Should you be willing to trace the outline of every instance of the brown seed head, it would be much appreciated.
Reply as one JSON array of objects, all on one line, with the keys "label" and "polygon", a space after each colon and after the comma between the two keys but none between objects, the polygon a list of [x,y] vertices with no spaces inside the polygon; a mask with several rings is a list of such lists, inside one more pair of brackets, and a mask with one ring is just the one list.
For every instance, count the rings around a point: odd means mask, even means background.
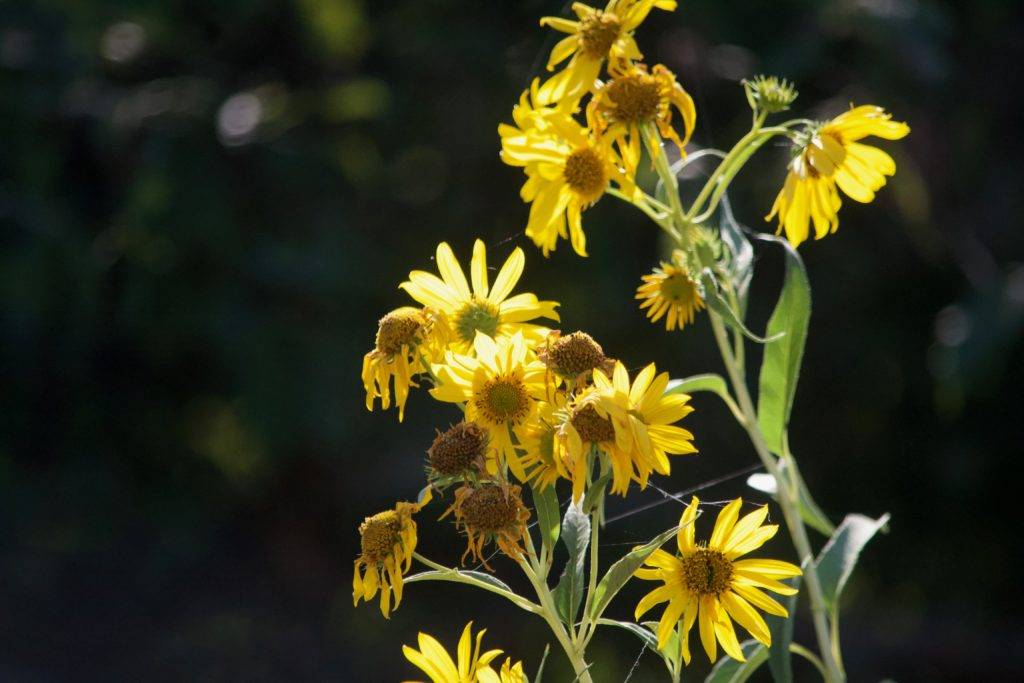
[{"label": "brown seed head", "polygon": [[511,528],[519,522],[519,514],[522,504],[518,487],[507,487],[491,485],[477,488],[464,498],[461,504],[461,513],[463,522],[470,531],[483,534],[494,533]]},{"label": "brown seed head", "polygon": [[584,442],[597,443],[613,441],[615,437],[614,427],[610,419],[601,416],[593,405],[588,403],[574,410],[570,421]]},{"label": "brown seed head", "polygon": [[438,433],[428,451],[430,467],[440,475],[449,476],[459,475],[478,468],[482,465],[488,444],[488,432],[474,422],[460,422],[442,433]]},{"label": "brown seed head", "polygon": [[394,311],[384,316],[380,321],[376,338],[376,349],[389,357],[399,353],[403,345],[412,346],[417,343],[425,322],[421,313],[417,311]]},{"label": "brown seed head", "polygon": [[720,551],[702,548],[682,560],[682,575],[683,581],[689,590],[698,595],[717,595],[728,589],[733,573],[733,566],[731,561]]},{"label": "brown seed head", "polygon": [[362,556],[369,562],[381,562],[392,553],[395,545],[399,542],[402,523],[399,514],[394,510],[387,510],[366,518],[359,528]]},{"label": "brown seed head", "polygon": [[550,342],[546,350],[541,351],[540,358],[552,371],[566,378],[574,378],[603,366],[605,359],[602,347],[589,335],[583,332],[575,332]]}]

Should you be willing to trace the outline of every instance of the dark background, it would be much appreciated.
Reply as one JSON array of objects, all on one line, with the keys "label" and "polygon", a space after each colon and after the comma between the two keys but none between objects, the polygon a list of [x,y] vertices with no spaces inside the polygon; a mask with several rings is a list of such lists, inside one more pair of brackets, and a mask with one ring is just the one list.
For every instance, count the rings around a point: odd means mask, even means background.
[{"label": "dark background", "polygon": [[[418,492],[432,430],[456,419],[449,408],[414,393],[403,425],[390,413],[367,413],[357,372],[381,314],[408,301],[396,287],[411,268],[432,269],[432,248],[444,238],[465,261],[477,235],[492,245],[494,266],[518,243],[528,250],[523,288],[563,303],[564,330],[585,328],[632,367],[653,360],[676,376],[719,369],[706,319],[671,337],[643,321],[631,291],[659,254],[655,232],[638,211],[609,198],[585,215],[592,257],[579,260],[564,242],[548,261],[520,235],[528,212],[517,196],[522,173],[499,162],[496,130],[554,42],[536,19],[562,9],[558,2],[393,1],[202,2],[126,1],[105,3],[23,2],[0,5],[0,371],[0,679],[16,681],[177,680],[394,680],[419,674],[400,655],[421,628],[452,646],[467,619],[489,629],[487,641],[536,667],[546,638],[543,623],[485,594],[446,584],[410,584],[403,605],[387,623],[374,605],[352,609],[350,581],[361,518]],[[729,146],[750,121],[738,80],[762,70],[795,79],[802,93],[795,111],[825,118],[855,102],[881,104],[913,127],[905,142],[881,144],[896,157],[900,172],[871,206],[845,202],[838,235],[801,247],[814,285],[815,308],[793,422],[792,443],[820,503],[836,521],[849,511],[893,514],[891,533],[871,545],[847,594],[842,631],[850,680],[1014,680],[1024,675],[1017,465],[1022,449],[1024,286],[1020,117],[1024,33],[1016,2],[881,0],[763,3],[686,0],[675,14],[654,12],[638,35],[648,57],[675,70],[698,104],[697,145]],[[754,453],[720,404],[702,394],[690,418],[701,456],[677,461],[666,489],[692,487],[753,463]],[[759,228],[783,177],[786,151],[779,145],[754,159],[732,196],[740,221]],[[641,648],[629,634],[608,633],[592,649],[600,681],[624,679]],[[436,504],[419,516],[423,552],[453,564],[462,546]],[[628,545],[672,523],[679,509],[666,505],[608,527],[606,541]],[[767,250],[759,262],[752,325],[762,327],[779,282],[778,254]],[[738,478],[703,491],[708,499],[756,495]],[[659,662],[648,652],[631,680],[662,680]],[[649,490],[612,504],[613,513],[659,497]],[[553,651],[548,680],[568,680],[563,657]],[[781,534],[765,552],[791,559],[793,551]],[[638,586],[612,608],[630,614]],[[797,638],[814,643],[804,611]]]}]

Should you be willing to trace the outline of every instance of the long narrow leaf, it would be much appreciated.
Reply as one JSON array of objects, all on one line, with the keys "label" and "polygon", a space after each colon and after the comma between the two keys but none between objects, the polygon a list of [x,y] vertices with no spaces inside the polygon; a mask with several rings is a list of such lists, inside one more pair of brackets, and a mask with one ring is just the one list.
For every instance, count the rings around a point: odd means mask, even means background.
[{"label": "long narrow leaf", "polygon": [[747,661],[740,662],[727,656],[718,661],[710,673],[705,679],[705,683],[743,683],[767,660],[768,654],[767,648],[756,640],[747,640],[739,645]]},{"label": "long narrow leaf", "polygon": [[614,597],[634,573],[653,552],[667,541],[678,531],[678,527],[674,527],[660,534],[651,541],[632,550],[613,564],[595,588],[595,593],[591,602],[589,618],[594,619],[600,616]]},{"label": "long narrow leaf", "polygon": [[765,335],[771,338],[781,337],[778,341],[765,347],[759,380],[758,411],[759,423],[769,448],[776,453],[782,454],[783,437],[788,425],[804,350],[811,311],[811,294],[809,282],[801,257],[785,240],[762,234],[761,239],[781,244],[785,251],[785,274],[782,289],[775,308],[769,320]]},{"label": "long narrow leaf", "polygon": [[559,536],[561,522],[559,510],[559,504],[555,487],[551,485],[539,490],[536,486],[531,486],[534,504],[537,514],[538,525],[543,545],[550,551],[554,548]]},{"label": "long narrow leaf", "polygon": [[[797,601],[799,592],[785,598],[783,605],[786,609],[789,616],[785,618],[772,615],[766,615],[766,621],[768,625],[771,637],[771,646],[769,650],[768,662],[775,683],[793,683],[793,674],[790,647],[792,640]],[[783,580],[783,582],[798,590],[802,579],[798,576]]]}]

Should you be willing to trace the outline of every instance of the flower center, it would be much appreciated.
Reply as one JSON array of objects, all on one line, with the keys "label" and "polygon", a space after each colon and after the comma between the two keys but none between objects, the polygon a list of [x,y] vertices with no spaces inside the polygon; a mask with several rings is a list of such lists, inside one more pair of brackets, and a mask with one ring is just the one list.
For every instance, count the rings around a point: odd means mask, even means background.
[{"label": "flower center", "polygon": [[602,365],[605,359],[602,347],[589,335],[583,332],[574,332],[551,343],[546,350],[542,351],[542,360],[553,370],[564,377],[577,377]]},{"label": "flower center", "polygon": [[654,78],[644,75],[628,75],[613,79],[607,86],[606,93],[613,106],[604,108],[614,119],[621,122],[636,123],[642,123],[656,118],[661,100],[658,84]]},{"label": "flower center", "polygon": [[575,410],[570,420],[572,425],[584,441],[594,443],[608,442],[614,440],[615,436],[614,427],[610,419],[600,416],[593,405],[588,404]]},{"label": "flower center", "polygon": [[477,331],[481,332],[493,338],[497,332],[500,319],[500,313],[498,307],[488,301],[474,298],[462,306],[455,316],[455,328],[461,340],[472,344]]},{"label": "flower center", "polygon": [[569,187],[578,194],[588,198],[599,196],[606,186],[606,179],[604,166],[598,154],[592,149],[587,146],[574,152],[567,157],[563,173],[564,178]]},{"label": "flower center", "polygon": [[402,346],[411,346],[418,342],[419,335],[424,325],[423,317],[416,311],[396,311],[387,314],[380,320],[376,340],[376,348],[382,353],[388,356],[393,356],[401,351]]},{"label": "flower center", "polygon": [[614,13],[606,13],[598,10],[581,21],[581,50],[585,56],[597,60],[605,58],[612,46],[618,38],[621,30],[621,24],[619,18]]},{"label": "flower center", "polygon": [[683,581],[689,590],[694,593],[700,595],[720,594],[729,587],[733,573],[733,566],[731,561],[722,553],[716,550],[702,548],[682,560],[682,575]]},{"label": "flower center", "polygon": [[481,463],[488,444],[488,434],[484,429],[472,422],[463,422],[455,425],[443,433],[439,433],[428,450],[428,456],[431,468],[441,475],[449,476],[461,474],[474,468],[476,464]]},{"label": "flower center", "polygon": [[679,305],[688,305],[696,301],[699,295],[694,282],[689,277],[685,272],[680,271],[669,275],[660,283],[660,292],[663,297]]},{"label": "flower center", "polygon": [[509,375],[497,377],[487,381],[477,395],[475,399],[476,406],[486,420],[493,424],[499,424],[512,422],[518,423],[529,414],[529,399],[524,382],[517,377]]},{"label": "flower center", "polygon": [[393,553],[394,546],[400,541],[401,520],[397,512],[393,510],[388,510],[365,519],[359,528],[361,539],[361,549],[363,557],[367,562],[381,562]]},{"label": "flower center", "polygon": [[520,503],[513,491],[499,486],[485,486],[475,490],[465,498],[461,505],[461,511],[465,523],[472,531],[480,533],[494,533],[513,526],[517,522]]}]

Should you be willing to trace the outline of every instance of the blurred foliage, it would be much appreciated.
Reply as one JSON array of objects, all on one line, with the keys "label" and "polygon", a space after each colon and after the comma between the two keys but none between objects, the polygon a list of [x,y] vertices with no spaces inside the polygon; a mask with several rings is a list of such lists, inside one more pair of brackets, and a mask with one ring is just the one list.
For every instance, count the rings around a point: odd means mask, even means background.
[{"label": "blurred foliage", "polygon": [[[389,624],[371,607],[351,608],[350,576],[361,518],[419,489],[432,430],[455,417],[420,394],[412,397],[406,422],[365,410],[357,371],[382,313],[406,302],[395,286],[411,268],[429,267],[434,244],[445,238],[464,256],[477,235],[499,250],[524,243],[518,172],[499,163],[496,130],[554,42],[536,18],[565,9],[555,2],[488,3],[453,0],[346,0],[68,3],[41,0],[0,5],[0,361],[4,387],[0,409],[0,676],[5,680],[397,680],[412,673],[399,654],[421,626],[449,642],[469,617],[489,630],[488,640],[536,666],[543,648],[537,623],[475,593],[468,605],[461,586],[413,586]],[[882,103],[914,129],[904,145],[892,145],[901,171],[874,205],[844,207],[839,234],[802,249],[816,289],[806,366],[794,409],[792,444],[826,512],[893,513],[892,532],[866,553],[843,628],[851,680],[1003,680],[1023,677],[1018,525],[1008,512],[1020,489],[1010,472],[1022,453],[1024,286],[1020,121],[1024,27],[1017,2],[934,0],[848,0],[729,3],[687,0],[675,14],[654,17],[639,35],[650,60],[668,64],[698,100],[697,144],[728,144],[749,119],[738,79],[763,71],[794,79],[802,95],[794,109],[825,117],[853,101]],[[593,256],[584,261],[561,249],[546,261],[529,246],[526,287],[563,303],[566,330],[585,328],[634,367],[653,359],[677,376],[716,369],[705,322],[672,337],[645,323],[631,298],[637,279],[657,259],[657,237],[631,209],[606,200],[586,215]],[[702,455],[679,464],[665,488],[687,488],[749,465],[754,456],[714,398],[698,397],[691,421]],[[743,223],[758,227],[782,176],[784,148],[756,158],[733,202]],[[629,545],[679,513],[667,505],[609,527],[607,540]],[[638,644],[612,633],[598,638],[596,671],[628,671]],[[753,319],[766,320],[782,266],[765,253],[753,286]],[[427,553],[454,562],[456,535],[428,509],[420,523]],[[757,495],[736,478],[705,491],[708,499]],[[659,497],[650,491],[613,503],[613,513]],[[657,677],[658,663],[642,657],[634,681]],[[565,665],[553,656],[548,674],[561,681]]]}]

